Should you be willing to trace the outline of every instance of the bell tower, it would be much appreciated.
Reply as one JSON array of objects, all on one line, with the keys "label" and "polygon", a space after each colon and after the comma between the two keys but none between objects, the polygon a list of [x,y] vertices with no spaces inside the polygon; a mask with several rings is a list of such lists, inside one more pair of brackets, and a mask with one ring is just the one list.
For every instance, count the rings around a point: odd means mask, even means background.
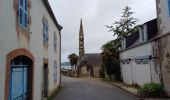
[{"label": "bell tower", "polygon": [[82,20],[81,18],[80,23],[79,36],[79,59],[81,62],[83,55],[84,57],[84,51],[85,53],[84,48],[84,36],[83,25]]}]

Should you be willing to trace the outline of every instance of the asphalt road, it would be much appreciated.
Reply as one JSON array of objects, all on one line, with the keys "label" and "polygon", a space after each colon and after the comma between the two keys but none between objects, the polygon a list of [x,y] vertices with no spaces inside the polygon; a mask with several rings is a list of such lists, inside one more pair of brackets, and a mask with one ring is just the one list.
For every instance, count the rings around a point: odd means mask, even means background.
[{"label": "asphalt road", "polygon": [[109,83],[101,81],[100,79],[84,78],[78,79],[80,78],[74,78],[66,77],[62,76],[62,82],[64,85],[63,89],[61,90],[54,100],[137,100],[137,97],[126,92],[114,86]]}]

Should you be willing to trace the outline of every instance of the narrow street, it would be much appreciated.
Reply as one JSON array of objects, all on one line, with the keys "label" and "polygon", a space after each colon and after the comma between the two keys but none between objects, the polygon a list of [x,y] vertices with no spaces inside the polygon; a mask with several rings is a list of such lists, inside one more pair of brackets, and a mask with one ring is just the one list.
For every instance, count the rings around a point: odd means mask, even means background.
[{"label": "narrow street", "polygon": [[85,78],[81,79],[77,78],[73,78],[62,76],[62,82],[64,85],[63,89],[61,90],[54,100],[137,100],[137,97],[134,96],[108,83],[104,82],[99,79],[93,79]]}]

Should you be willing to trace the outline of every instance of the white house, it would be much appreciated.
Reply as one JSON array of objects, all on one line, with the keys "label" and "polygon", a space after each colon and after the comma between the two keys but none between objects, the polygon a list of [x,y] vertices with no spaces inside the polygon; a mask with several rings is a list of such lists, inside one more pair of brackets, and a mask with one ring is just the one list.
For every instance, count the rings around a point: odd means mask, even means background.
[{"label": "white house", "polygon": [[150,82],[154,82],[159,83],[159,79],[158,75],[155,70],[153,59],[154,61],[155,57],[153,55],[152,42],[157,34],[157,19],[153,19],[153,20],[147,22],[143,24],[141,28],[137,32],[130,35],[122,39],[122,50],[120,53],[120,58],[121,62],[120,64],[121,68],[121,72],[123,81],[124,82],[128,84],[140,85],[141,86],[146,83]]},{"label": "white house", "polygon": [[158,60],[160,63],[156,66],[160,67],[160,74],[164,88],[167,94],[170,96],[170,0],[156,0],[157,13],[158,21],[158,29],[159,35],[157,41],[155,41],[155,45],[159,45],[156,47],[158,47],[157,49],[159,53],[158,54],[159,59]]},{"label": "white house", "polygon": [[49,96],[60,84],[60,45],[61,39],[60,32],[62,28],[58,23],[49,4],[48,0],[0,0],[0,59],[0,100],[41,100],[45,97]]}]

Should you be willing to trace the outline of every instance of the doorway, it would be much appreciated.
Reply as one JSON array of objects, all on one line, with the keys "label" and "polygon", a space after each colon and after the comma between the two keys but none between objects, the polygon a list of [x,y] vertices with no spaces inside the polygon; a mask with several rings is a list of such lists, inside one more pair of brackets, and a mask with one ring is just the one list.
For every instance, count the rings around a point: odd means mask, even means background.
[{"label": "doorway", "polygon": [[27,58],[29,57],[23,56],[19,56],[11,60],[10,73],[10,95],[9,100],[28,100],[32,99],[30,97],[32,94],[32,83],[30,79],[32,79],[31,71],[32,69],[31,70],[32,63],[31,59]]}]

